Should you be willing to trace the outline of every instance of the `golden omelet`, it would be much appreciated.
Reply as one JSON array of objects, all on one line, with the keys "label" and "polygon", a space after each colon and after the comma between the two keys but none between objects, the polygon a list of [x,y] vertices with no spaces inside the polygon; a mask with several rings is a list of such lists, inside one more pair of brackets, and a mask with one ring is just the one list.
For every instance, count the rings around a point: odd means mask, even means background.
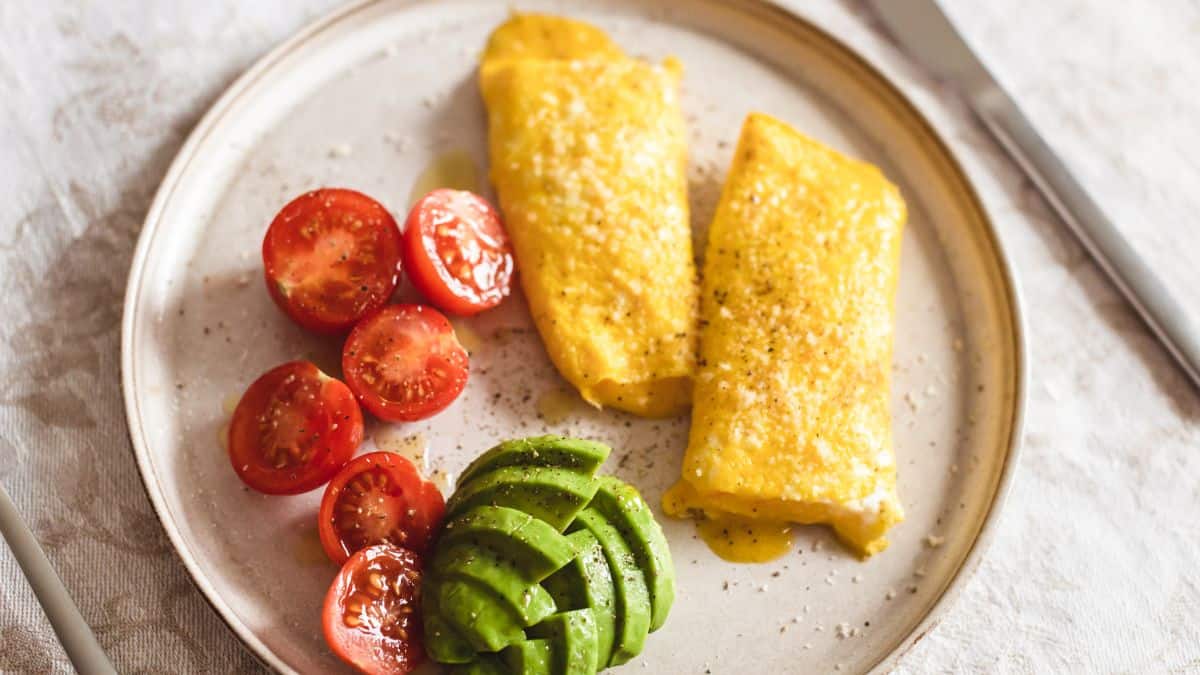
[{"label": "golden omelet", "polygon": [[898,192],[875,167],[844,156],[762,113],[747,117],[710,231],[701,290],[702,333],[691,430],[680,482],[664,496],[664,510],[675,516],[701,513],[710,519],[731,516],[765,521],[830,524],[842,540],[865,556],[887,548],[886,531],[904,517],[898,496],[889,404],[894,315],[901,237],[907,209]]},{"label": "golden omelet", "polygon": [[515,251],[522,286],[546,349],[561,374],[590,402],[650,417],[680,413],[689,403],[695,359],[698,295],[686,190],[686,130],[679,102],[680,69],[674,61],[660,66],[629,58],[601,31],[587,24],[544,15],[516,15],[492,33],[480,69],[481,89],[488,113],[491,176]]},{"label": "golden omelet", "polygon": [[587,23],[549,15],[530,13],[517,13],[490,34],[482,59],[485,66],[509,59],[560,60],[624,60],[626,56],[620,48],[604,31]]}]

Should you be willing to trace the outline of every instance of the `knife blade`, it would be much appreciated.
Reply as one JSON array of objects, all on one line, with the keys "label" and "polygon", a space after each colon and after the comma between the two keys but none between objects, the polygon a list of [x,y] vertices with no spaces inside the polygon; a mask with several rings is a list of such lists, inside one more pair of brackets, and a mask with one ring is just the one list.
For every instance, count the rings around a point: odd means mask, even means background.
[{"label": "knife blade", "polygon": [[1026,173],[1051,206],[1196,386],[1200,388],[1200,333],[1191,318],[1150,266],[1143,260],[1043,138],[963,38],[935,0],[868,0],[868,5],[905,54],[939,78],[955,86],[991,134]]}]

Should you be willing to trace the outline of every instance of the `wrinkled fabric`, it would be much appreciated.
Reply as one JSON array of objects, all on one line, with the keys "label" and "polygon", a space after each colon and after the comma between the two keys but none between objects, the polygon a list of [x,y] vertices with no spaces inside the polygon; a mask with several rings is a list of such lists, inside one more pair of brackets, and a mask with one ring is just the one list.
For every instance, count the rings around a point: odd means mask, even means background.
[{"label": "wrinkled fabric", "polygon": [[[119,382],[119,327],[125,278],[141,222],[166,167],[202,113],[243,69],[301,26],[339,4],[335,0],[81,3],[64,0],[0,2],[0,303],[0,476],[121,673],[254,672],[258,666],[193,588],[173,553],[142,490],[128,442]],[[1025,449],[1012,495],[986,560],[941,624],[905,657],[899,672],[1186,672],[1200,664],[1200,489],[1200,398],[1033,190],[949,91],[905,60],[858,1],[788,2],[884,69],[927,113],[960,157],[995,219],[1024,287],[1032,361]],[[1145,3],[1015,0],[987,3],[957,0],[945,3],[1042,130],[1176,291],[1193,306],[1200,270],[1192,259],[1200,234],[1189,222],[1200,209],[1200,134],[1199,61],[1200,7],[1185,0]],[[69,673],[71,669],[8,550],[0,546],[0,673]]]}]

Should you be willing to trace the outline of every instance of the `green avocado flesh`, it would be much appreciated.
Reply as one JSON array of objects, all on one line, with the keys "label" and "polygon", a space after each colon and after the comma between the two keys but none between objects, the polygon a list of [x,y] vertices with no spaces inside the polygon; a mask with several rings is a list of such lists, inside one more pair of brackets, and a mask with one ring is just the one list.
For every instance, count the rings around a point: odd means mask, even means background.
[{"label": "green avocado flesh", "polygon": [[481,506],[456,517],[447,524],[438,543],[438,551],[460,544],[490,548],[498,554],[513,561],[522,574],[524,580],[530,583],[537,583],[569,562],[575,555],[575,550],[560,532],[546,523],[518,510],[499,506]]},{"label": "green avocado flesh", "polygon": [[437,597],[436,585],[427,579],[423,586],[423,615],[425,648],[430,658],[437,662],[445,664],[468,664],[476,658],[477,652],[468,641],[446,623],[436,603]]},{"label": "green avocado flesh", "polygon": [[552,651],[551,644],[548,640],[539,639],[535,640],[528,640],[505,648],[501,655],[511,675],[552,675],[554,672],[552,668]]},{"label": "green avocado flesh", "polygon": [[439,581],[434,584],[437,591],[437,602],[441,615],[449,626],[455,630],[478,651],[496,652],[508,645],[525,640],[524,631],[517,617],[501,603],[491,590],[473,581]]},{"label": "green avocado flesh", "polygon": [[572,528],[587,529],[599,542],[612,575],[615,588],[615,624],[614,645],[607,666],[616,666],[627,662],[642,652],[649,629],[651,610],[649,593],[644,574],[637,566],[635,557],[618,530],[612,525],[594,508],[590,507],[580,512]]},{"label": "green avocado flesh", "polygon": [[493,655],[484,654],[478,656],[477,660],[461,665],[456,665],[448,670],[449,675],[510,675],[509,671],[497,657]]},{"label": "green avocado flesh", "polygon": [[570,469],[555,467],[538,467],[508,466],[482,474],[459,486],[446,505],[447,518],[472,508],[487,505],[508,507],[522,511],[549,524],[560,532],[567,527],[579,511],[591,501],[598,487],[597,482],[590,476],[580,474]]},{"label": "green avocado flesh", "polygon": [[638,568],[644,573],[650,597],[651,609],[650,631],[655,631],[664,624],[675,596],[675,573],[669,549],[664,535],[647,504],[635,488],[614,477],[607,476],[596,479],[600,486],[590,506],[602,514],[622,535],[634,555]]},{"label": "green avocado flesh", "polygon": [[440,579],[469,579],[489,588],[502,598],[507,608],[519,617],[523,626],[533,625],[557,611],[556,603],[549,592],[539,584],[527,582],[522,576],[515,562],[500,555],[488,547],[463,544],[450,549],[439,550],[430,567]]},{"label": "green avocado flesh", "polygon": [[626,663],[642,651],[649,632],[663,626],[675,597],[674,569],[666,540],[652,512],[635,488],[615,478],[593,475],[612,451],[603,444],[554,436],[505,441],[478,457],[462,474],[458,488],[446,503],[447,520],[425,569],[422,591],[426,651],[432,660],[451,666],[449,672],[462,675],[592,675],[605,668]]},{"label": "green avocado flesh", "polygon": [[582,609],[555,614],[541,623],[530,628],[529,633],[533,636],[547,639],[551,644],[553,668],[552,672],[556,675],[592,675],[598,671],[597,654],[597,630],[591,610]]},{"label": "green avocado flesh", "polygon": [[479,475],[497,469],[510,466],[551,466],[567,468],[591,476],[607,458],[611,451],[608,446],[595,442],[555,436],[543,436],[505,441],[486,452],[471,463],[459,476],[458,485],[464,485]]},{"label": "green avocado flesh", "polygon": [[580,552],[572,562],[545,580],[543,585],[553,597],[560,610],[590,609],[596,622],[598,663],[606,665],[611,657],[616,623],[615,590],[613,578],[602,548],[594,536],[586,528],[570,534],[567,537]]}]

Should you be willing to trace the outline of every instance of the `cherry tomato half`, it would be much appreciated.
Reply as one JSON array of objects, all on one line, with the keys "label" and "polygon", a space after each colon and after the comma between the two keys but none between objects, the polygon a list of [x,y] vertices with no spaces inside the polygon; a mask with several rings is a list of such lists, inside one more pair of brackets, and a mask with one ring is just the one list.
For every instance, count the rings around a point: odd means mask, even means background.
[{"label": "cherry tomato half", "polygon": [[410,460],[390,452],[372,452],[356,458],[341,469],[326,488],[319,510],[318,530],[323,548],[332,561],[341,564],[355,552],[366,547],[384,543],[402,546],[423,554],[444,517],[445,505],[441,493],[433,484],[423,480]]},{"label": "cherry tomato half", "polygon": [[468,354],[459,342],[448,319],[434,308],[421,305],[392,305],[364,318],[351,332],[344,345],[342,365],[347,384],[365,408],[381,419],[392,421],[412,421],[426,418],[446,408],[464,389],[468,375]]},{"label": "cherry tomato half", "polygon": [[334,654],[367,675],[406,675],[425,659],[419,589],[421,579],[420,560],[416,554],[406,549],[384,544],[363,549],[349,558],[333,581],[326,595],[322,617],[325,638]]},{"label": "cherry tomato half", "polygon": [[383,206],[366,195],[347,189],[326,188],[305,193],[286,205],[274,218],[263,240],[262,251],[267,288],[277,305],[301,326],[322,333],[339,333],[349,329],[363,316],[387,303],[399,280],[401,261],[401,237],[396,222]]},{"label": "cherry tomato half", "polygon": [[353,395],[345,384],[324,374],[311,362],[297,361],[284,364],[267,372],[251,384],[236,407],[228,433],[228,452],[235,472],[250,487],[268,494],[298,494],[318,487],[330,479],[353,455],[363,437],[363,418]]},{"label": "cherry tomato half", "polygon": [[403,236],[403,261],[412,284],[433,304],[449,314],[469,316],[498,305],[509,294],[513,270],[513,257],[509,241],[496,209],[481,197],[471,192],[439,188],[431,192],[414,205],[407,219]]}]

